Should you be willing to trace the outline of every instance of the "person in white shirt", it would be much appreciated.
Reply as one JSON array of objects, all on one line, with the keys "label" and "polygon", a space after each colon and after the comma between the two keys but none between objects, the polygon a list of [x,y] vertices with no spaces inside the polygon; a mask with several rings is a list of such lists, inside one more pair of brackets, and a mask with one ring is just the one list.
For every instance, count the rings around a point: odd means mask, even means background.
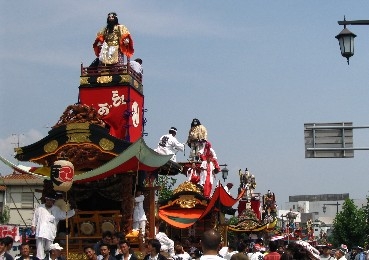
[{"label": "person in white shirt", "polygon": [[143,207],[144,197],[141,190],[138,189],[136,192],[135,203],[133,215],[133,229],[136,230],[141,230],[141,234],[145,234],[146,228],[146,224],[147,218]]},{"label": "person in white shirt", "polygon": [[236,251],[234,246],[233,245],[229,245],[227,249],[227,250],[223,256],[224,259],[229,260],[231,259],[232,255],[236,254],[237,253],[239,252],[237,251]]},{"label": "person in white shirt", "polygon": [[129,64],[132,69],[137,73],[140,75],[144,75],[143,74],[142,59],[138,58],[132,61],[129,61]]},{"label": "person in white shirt", "polygon": [[173,259],[174,260],[190,260],[193,258],[188,253],[184,251],[183,246],[179,245],[176,245],[174,249],[175,253],[176,254],[172,257]]},{"label": "person in white shirt", "polygon": [[338,248],[335,252],[335,258],[339,260],[347,260],[347,258],[345,256],[346,252],[345,249],[341,248]]},{"label": "person in white shirt", "polygon": [[31,227],[32,233],[35,233],[36,240],[37,254],[38,259],[44,259],[46,255],[45,252],[48,252],[56,236],[58,222],[67,218],[69,218],[75,215],[75,211],[73,209],[66,212],[61,210],[60,208],[54,205],[55,199],[56,194],[47,194],[45,197],[45,203],[38,206],[35,211],[32,221]]},{"label": "person in white shirt", "polygon": [[223,258],[218,255],[218,250],[221,244],[221,237],[220,233],[215,230],[211,229],[204,232],[201,240],[201,244],[203,252],[203,254],[200,258],[200,260],[222,260]]},{"label": "person in white shirt", "polygon": [[264,255],[260,252],[261,248],[261,245],[259,244],[254,244],[253,248],[253,252],[249,253],[248,254],[249,259],[252,260],[262,260]]},{"label": "person in white shirt", "polygon": [[179,151],[184,151],[184,144],[180,143],[175,137],[177,133],[177,129],[175,127],[171,127],[169,131],[169,134],[164,135],[160,138],[158,146],[155,150],[156,152],[160,154],[167,155],[173,154],[172,158],[170,159],[175,162],[176,162],[176,152]]},{"label": "person in white shirt", "polygon": [[230,195],[232,194],[230,194],[230,190],[233,186],[233,184],[232,183],[227,183],[225,187],[224,188],[226,192]]},{"label": "person in white shirt", "polygon": [[166,231],[166,227],[165,224],[161,223],[163,224],[159,225],[159,231],[156,235],[155,238],[160,242],[161,246],[161,250],[160,250],[163,254],[165,256],[167,254],[172,257],[175,255],[174,250],[174,241],[167,236],[165,232]]}]

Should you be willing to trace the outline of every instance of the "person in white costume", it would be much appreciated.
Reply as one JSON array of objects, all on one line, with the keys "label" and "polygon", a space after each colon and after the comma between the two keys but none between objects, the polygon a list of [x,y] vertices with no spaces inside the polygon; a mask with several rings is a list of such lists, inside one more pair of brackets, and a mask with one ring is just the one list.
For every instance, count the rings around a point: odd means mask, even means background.
[{"label": "person in white costume", "polygon": [[198,171],[198,170],[195,163],[192,163],[191,168],[190,167],[187,171],[187,174],[188,182],[190,182],[194,184],[197,184],[199,182],[200,178]]},{"label": "person in white costume", "polygon": [[224,188],[226,192],[230,195],[231,195],[230,190],[233,186],[233,184],[231,183],[227,183],[225,187]]},{"label": "person in white costume", "polygon": [[138,58],[134,59],[136,60],[130,61],[129,60],[130,67],[136,72],[141,75],[143,75],[142,59]]},{"label": "person in white costume", "polygon": [[141,190],[138,189],[136,192],[135,201],[135,203],[133,215],[133,229],[136,230],[141,230],[142,233],[145,234],[147,217],[146,216],[143,206],[144,199],[144,195],[143,195]]},{"label": "person in white costume", "polygon": [[184,144],[180,143],[175,137],[177,132],[177,130],[175,127],[171,127],[170,131],[169,129],[169,134],[164,135],[160,138],[158,146],[155,150],[156,152],[160,154],[167,155],[173,154],[172,158],[170,159],[175,162],[176,162],[176,155],[175,155],[177,151],[184,151]]},{"label": "person in white costume", "polygon": [[200,180],[199,184],[204,187],[204,196],[208,198],[209,198],[211,193],[213,182],[214,184],[214,172],[215,168],[213,162],[212,162],[210,157],[207,157],[205,161],[202,162],[200,167],[201,171],[200,176]]},{"label": "person in white costume", "polygon": [[35,211],[32,221],[31,227],[32,233],[35,233],[36,240],[37,254],[38,259],[44,259],[46,255],[45,252],[48,252],[50,250],[50,246],[53,242],[56,236],[58,222],[67,218],[69,218],[75,215],[75,210],[63,211],[58,207],[54,205],[55,199],[55,194],[47,194],[45,197],[45,203],[38,206]]},{"label": "person in white costume", "polygon": [[165,232],[165,225],[163,224],[162,223],[159,227],[159,231],[156,235],[155,238],[159,241],[161,245],[161,249],[160,250],[164,255],[164,257],[167,253],[170,257],[173,257],[175,255],[174,248],[174,241],[167,236]]}]

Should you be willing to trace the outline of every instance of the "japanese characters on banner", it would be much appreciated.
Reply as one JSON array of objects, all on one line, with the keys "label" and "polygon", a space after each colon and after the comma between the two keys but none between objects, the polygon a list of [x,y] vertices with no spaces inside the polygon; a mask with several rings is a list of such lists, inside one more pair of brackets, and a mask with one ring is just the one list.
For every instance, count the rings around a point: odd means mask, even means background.
[{"label": "japanese characters on banner", "polygon": [[94,107],[102,118],[109,126],[110,134],[118,138],[126,140],[130,142],[134,142],[142,136],[143,128],[143,116],[142,112],[144,99],[143,95],[138,92],[129,86],[106,86],[102,87],[98,87],[80,88],[79,94],[80,102],[83,104]]},{"label": "japanese characters on banner", "polygon": [[18,226],[10,225],[0,225],[0,237],[3,237],[1,238],[8,236],[13,238],[15,242],[19,242],[20,241],[20,237],[19,228]]},{"label": "japanese characters on banner", "polygon": [[53,183],[53,186],[55,191],[59,191],[68,192],[71,187],[73,182],[74,172],[74,167],[72,163],[66,160],[58,160],[54,162],[54,163],[51,167],[51,179]]}]

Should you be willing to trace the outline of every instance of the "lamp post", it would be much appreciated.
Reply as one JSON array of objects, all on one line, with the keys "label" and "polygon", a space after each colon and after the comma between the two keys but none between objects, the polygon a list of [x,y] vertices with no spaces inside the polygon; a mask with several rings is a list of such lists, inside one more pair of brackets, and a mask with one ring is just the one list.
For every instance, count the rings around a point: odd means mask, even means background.
[{"label": "lamp post", "polygon": [[327,207],[325,206],[336,206],[337,207],[336,210],[337,208],[336,214],[338,214],[339,210],[339,205],[342,205],[340,204],[339,204],[338,200],[335,204],[324,204],[322,208],[323,208],[323,213],[327,213],[326,212]]},{"label": "lamp post", "polygon": [[228,173],[229,171],[227,167],[227,164],[222,164],[224,165],[218,165],[221,166],[225,167],[221,169],[222,175],[222,177],[224,181],[225,183],[225,181],[228,177]]},{"label": "lamp post", "polygon": [[338,21],[338,24],[344,26],[344,29],[337,35],[335,37],[339,42],[341,53],[343,57],[347,58],[347,62],[349,65],[349,58],[353,56],[354,54],[354,39],[356,35],[346,28],[346,25],[369,25],[369,20],[359,20],[347,21],[344,16],[344,21]]}]

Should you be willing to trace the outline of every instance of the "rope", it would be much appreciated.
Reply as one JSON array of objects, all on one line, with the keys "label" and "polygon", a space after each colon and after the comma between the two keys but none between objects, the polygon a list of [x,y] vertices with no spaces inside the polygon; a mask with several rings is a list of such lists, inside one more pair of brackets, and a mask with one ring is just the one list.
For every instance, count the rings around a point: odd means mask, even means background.
[{"label": "rope", "polygon": [[[140,148],[138,155],[138,160],[135,179],[134,192],[134,198],[135,198],[137,190],[138,181],[139,169],[140,165],[140,161],[142,149],[142,145],[141,143]],[[132,207],[134,210],[135,204],[135,199],[133,199],[132,203]],[[134,211],[132,211],[131,219],[133,220],[133,217]]]},{"label": "rope", "polygon": [[36,200],[39,205],[40,203],[40,202],[36,196],[34,191],[31,187],[31,186],[27,181],[27,180],[23,174],[22,175],[22,176],[25,182],[29,188],[30,190],[33,194],[33,196]]}]

